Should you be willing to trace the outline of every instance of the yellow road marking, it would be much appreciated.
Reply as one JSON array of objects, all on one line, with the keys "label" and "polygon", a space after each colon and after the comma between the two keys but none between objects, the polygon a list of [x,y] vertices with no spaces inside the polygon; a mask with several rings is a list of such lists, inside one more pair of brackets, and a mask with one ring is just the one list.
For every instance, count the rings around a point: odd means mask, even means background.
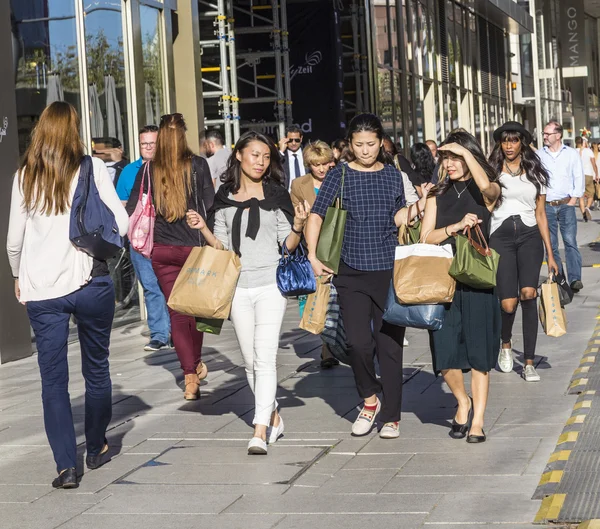
[{"label": "yellow road marking", "polygon": [[544,499],[536,517],[534,523],[540,523],[545,521],[556,520],[558,517],[566,498],[566,494],[556,494],[548,496]]},{"label": "yellow road marking", "polygon": [[558,461],[566,461],[569,459],[571,452],[570,450],[561,450],[556,452],[555,452],[551,455],[549,459],[549,463],[552,463]]}]

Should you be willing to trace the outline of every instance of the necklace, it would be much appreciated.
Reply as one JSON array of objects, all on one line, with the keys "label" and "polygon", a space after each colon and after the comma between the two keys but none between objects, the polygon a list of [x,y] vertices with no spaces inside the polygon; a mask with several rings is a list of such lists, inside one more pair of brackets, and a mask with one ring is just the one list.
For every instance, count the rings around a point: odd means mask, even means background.
[{"label": "necklace", "polygon": [[523,173],[522,162],[520,161],[517,169],[514,173],[506,161],[504,165],[507,171],[511,176],[515,177],[520,175]]},{"label": "necklace", "polygon": [[459,199],[460,199],[461,195],[467,190],[472,180],[472,178],[470,178],[462,191],[459,192],[457,188],[456,187],[455,183],[453,183],[453,186],[457,194]]}]

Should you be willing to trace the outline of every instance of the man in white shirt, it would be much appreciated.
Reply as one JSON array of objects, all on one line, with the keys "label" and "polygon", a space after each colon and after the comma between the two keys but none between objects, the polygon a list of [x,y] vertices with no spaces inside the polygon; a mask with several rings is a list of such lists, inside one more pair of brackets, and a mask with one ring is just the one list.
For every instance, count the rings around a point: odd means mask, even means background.
[{"label": "man in white shirt", "polygon": [[205,145],[206,153],[208,157],[207,161],[211,172],[211,176],[215,187],[215,192],[222,185],[221,177],[226,169],[229,158],[231,154],[231,149],[224,145],[224,139],[219,130],[211,130],[206,133]]},{"label": "man in white shirt", "polygon": [[576,150],[567,146],[562,142],[563,128],[561,124],[555,121],[550,121],[544,128],[543,135],[544,147],[536,152],[549,174],[549,183],[546,195],[546,211],[554,256],[560,272],[564,274],[561,258],[559,251],[558,234],[559,228],[565,247],[568,279],[571,287],[576,293],[584,287],[581,281],[582,273],[582,258],[577,243],[577,220],[575,212],[575,207],[584,193],[584,173],[581,158]]},{"label": "man in white shirt", "polygon": [[580,155],[582,161],[585,178],[585,195],[579,201],[579,206],[583,216],[583,221],[588,222],[592,217],[590,209],[593,203],[595,191],[595,184],[598,180],[598,170],[595,158],[593,152],[589,147],[588,140],[578,136],[575,140],[576,147]]},{"label": "man in white shirt", "polygon": [[306,174],[306,170],[304,164],[302,150],[302,141],[303,137],[301,129],[297,125],[293,125],[286,128],[286,136],[279,141],[279,148],[282,160],[285,176],[285,180],[284,184],[288,191],[291,189],[291,183],[294,179]]}]

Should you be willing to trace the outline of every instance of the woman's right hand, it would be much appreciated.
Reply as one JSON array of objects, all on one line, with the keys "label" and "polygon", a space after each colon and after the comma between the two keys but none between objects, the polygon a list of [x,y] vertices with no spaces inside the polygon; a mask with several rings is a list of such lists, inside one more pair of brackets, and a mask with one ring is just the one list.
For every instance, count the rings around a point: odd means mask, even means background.
[{"label": "woman's right hand", "polygon": [[460,222],[455,225],[456,229],[457,230],[453,230],[457,232],[465,229],[469,227],[472,228],[481,223],[482,223],[482,220],[478,218],[477,214],[468,213]]},{"label": "woman's right hand", "polygon": [[328,276],[334,274],[333,270],[327,267],[319,260],[314,256],[309,256],[309,260],[311,264],[315,277]]},{"label": "woman's right hand", "polygon": [[206,226],[206,223],[203,217],[197,212],[193,210],[188,210],[186,214],[186,218],[188,226],[193,229],[203,230]]}]

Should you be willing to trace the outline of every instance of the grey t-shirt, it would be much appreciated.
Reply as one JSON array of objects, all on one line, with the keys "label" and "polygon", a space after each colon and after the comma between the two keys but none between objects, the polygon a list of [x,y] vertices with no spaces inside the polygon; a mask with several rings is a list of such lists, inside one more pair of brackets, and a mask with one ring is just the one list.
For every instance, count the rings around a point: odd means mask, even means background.
[{"label": "grey t-shirt", "polygon": [[[291,226],[283,212],[279,209],[272,211],[266,211],[260,208],[260,226],[255,241],[245,236],[248,223],[248,210],[244,211],[242,215],[240,239],[240,248],[242,268],[237,288],[250,288],[266,286],[276,283],[276,271],[280,257],[280,247],[291,231]],[[232,232],[233,218],[238,208],[232,207],[217,210],[215,215],[214,234],[227,249],[232,249]]]},{"label": "grey t-shirt", "polygon": [[227,165],[228,160],[231,154],[231,149],[224,147],[216,152],[216,153],[209,158],[207,160],[213,180],[215,181],[215,192],[219,188],[222,183],[220,179],[221,175],[226,171]]}]

